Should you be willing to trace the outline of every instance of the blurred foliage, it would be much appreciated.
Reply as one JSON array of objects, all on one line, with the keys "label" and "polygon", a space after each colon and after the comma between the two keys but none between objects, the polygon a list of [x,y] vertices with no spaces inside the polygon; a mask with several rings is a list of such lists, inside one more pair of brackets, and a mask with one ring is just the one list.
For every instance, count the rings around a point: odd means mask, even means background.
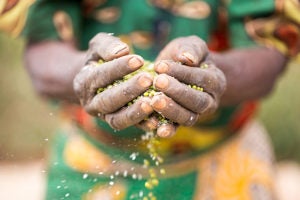
[{"label": "blurred foliage", "polygon": [[280,160],[292,159],[300,162],[300,122],[298,121],[300,118],[300,92],[299,87],[300,81],[299,77],[300,73],[300,62],[292,62],[280,78],[270,96],[263,101],[260,109],[259,117],[264,123],[271,136],[277,158]]},{"label": "blurred foliage", "polygon": [[33,159],[44,155],[49,138],[51,138],[51,133],[54,129],[56,122],[55,115],[48,105],[35,94],[32,88],[30,80],[23,66],[23,55],[24,41],[17,39],[13,39],[4,34],[0,34],[0,116],[0,160],[29,159]]},{"label": "blurred foliage", "polygon": [[[24,45],[24,41],[10,38],[0,33],[0,125],[1,129],[0,134],[0,159],[32,159],[38,157],[43,156],[52,133],[57,125],[58,118],[54,110],[49,107],[47,103],[41,100],[33,91],[30,80],[23,66],[23,62],[22,57]],[[300,162],[300,124],[298,121],[300,118],[300,93],[298,87],[300,81],[298,77],[300,73],[300,64],[292,63],[287,69],[276,85],[272,93],[267,98],[262,101],[261,109],[257,116],[265,125],[269,132],[274,145],[275,152],[278,159],[292,159]]]}]

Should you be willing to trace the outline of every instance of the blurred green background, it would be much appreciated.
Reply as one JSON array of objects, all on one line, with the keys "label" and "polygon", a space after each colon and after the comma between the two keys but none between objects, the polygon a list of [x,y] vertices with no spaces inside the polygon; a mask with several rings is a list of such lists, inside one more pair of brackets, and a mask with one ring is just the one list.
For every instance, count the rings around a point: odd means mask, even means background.
[{"label": "blurred green background", "polygon": [[[50,107],[35,94],[32,88],[30,80],[22,63],[22,52],[24,47],[24,43],[21,39],[15,40],[3,34],[0,34],[0,131],[0,160],[25,160],[39,158],[43,156],[56,125],[58,125],[58,116],[54,109]],[[300,162],[300,122],[297,121],[300,119],[300,92],[298,88],[300,81],[298,78],[300,73],[300,64],[292,63],[282,76],[274,89],[273,93],[266,98],[262,103],[260,111],[257,116],[263,121],[271,136],[276,154],[278,160],[295,160]]]},{"label": "blurred green background", "polygon": [[31,83],[26,71],[23,66],[23,54],[24,42],[20,39],[16,40],[11,38],[4,34],[0,34],[0,160],[28,160],[43,157],[52,132],[57,123],[57,116],[51,108],[34,93]]}]

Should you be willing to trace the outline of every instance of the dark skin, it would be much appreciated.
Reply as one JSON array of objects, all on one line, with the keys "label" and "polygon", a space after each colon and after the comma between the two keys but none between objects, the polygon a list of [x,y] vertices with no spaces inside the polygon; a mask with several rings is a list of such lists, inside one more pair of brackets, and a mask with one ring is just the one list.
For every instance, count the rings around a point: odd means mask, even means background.
[{"label": "dark skin", "polygon": [[84,65],[86,56],[85,52],[81,52],[76,49],[73,44],[66,43],[55,41],[45,41],[45,42],[33,44],[28,44],[25,51],[25,65],[33,83],[34,89],[43,97],[51,99],[57,99],[70,102],[79,104],[79,101],[74,91],[73,86],[73,80],[77,73],[81,70]]},{"label": "dark skin", "polygon": [[[157,119],[143,120],[153,112],[158,112],[180,125],[193,125],[198,118],[215,111],[219,105],[233,105],[248,100],[260,98],[270,92],[278,76],[282,71],[286,63],[286,58],[276,50],[260,47],[245,49],[232,50],[225,53],[213,53],[209,52],[205,43],[199,38],[195,36],[179,38],[170,42],[159,54],[155,63],[155,70],[160,75],[153,77],[147,73],[141,73],[133,79],[100,94],[95,93],[96,89],[107,85],[142,66],[144,62],[140,56],[129,54],[128,46],[115,37],[107,34],[99,34],[91,40],[89,50],[85,58],[85,52],[79,52],[73,45],[55,41],[52,41],[28,45],[25,56],[28,70],[32,77],[35,88],[42,96],[79,103],[91,114],[100,117],[108,122],[113,128],[120,129],[133,125],[137,125],[145,129],[158,129],[157,133],[161,136],[165,137],[175,134],[176,127],[169,125],[157,126]],[[121,109],[127,103],[147,90],[152,84],[163,93],[152,98],[142,98],[128,109]],[[187,84],[195,84],[204,88],[204,92],[200,92],[188,87]],[[95,67],[95,62],[100,58],[106,62],[99,67]],[[200,67],[204,62],[206,67]],[[46,63],[45,60],[53,60]],[[71,61],[66,64],[66,60]],[[74,90],[72,86],[74,81]]]},{"label": "dark skin", "polygon": [[[152,98],[142,98],[128,108],[122,109],[126,104],[142,94],[152,85],[153,77],[148,73],[141,73],[126,82],[105,91],[99,94],[95,94],[98,88],[103,88],[117,80],[139,68],[143,65],[143,59],[136,55],[130,55],[128,46],[126,45],[117,38],[107,34],[99,34],[91,40],[86,67],[77,75],[74,81],[74,88],[82,104],[89,113],[96,116],[99,116],[109,123],[114,129],[122,129],[141,122],[153,112],[153,110],[159,112],[168,119],[181,125],[190,126],[196,122],[200,114],[202,115],[213,112],[217,107],[220,95],[224,92],[226,82],[223,73],[219,70],[211,63],[207,64],[207,69],[202,69],[198,67],[202,61],[206,58],[208,51],[205,43],[197,37],[181,38],[173,41],[163,49],[158,57],[158,62],[155,67],[156,71],[164,74],[156,76],[154,86],[163,93]],[[165,136],[170,135],[162,132],[170,132],[172,135],[176,130],[171,126],[161,126],[151,125],[151,127],[158,128],[158,135]],[[187,84],[203,86],[206,92],[200,92],[190,88]],[[96,67],[95,64],[100,59],[105,61],[100,67]],[[168,65],[170,70],[163,71],[163,64]],[[185,44],[193,42],[193,46]],[[170,51],[177,48],[176,52]],[[144,105],[139,107],[135,104]],[[154,119],[150,122],[158,121]]]}]

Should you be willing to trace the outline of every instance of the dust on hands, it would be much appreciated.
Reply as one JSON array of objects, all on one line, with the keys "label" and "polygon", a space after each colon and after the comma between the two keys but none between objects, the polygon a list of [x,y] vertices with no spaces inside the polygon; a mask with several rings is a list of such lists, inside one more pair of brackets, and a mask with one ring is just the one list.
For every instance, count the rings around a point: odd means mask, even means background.
[{"label": "dust on hands", "polygon": [[[77,75],[74,80],[74,89],[82,105],[89,114],[100,117],[109,123],[114,128],[119,130],[138,123],[144,119],[154,111],[150,105],[150,99],[144,98],[137,101],[129,109],[125,109],[126,105],[149,89],[153,83],[153,76],[149,73],[140,73],[128,80],[109,88],[107,87],[117,81],[121,80],[129,74],[137,70],[144,65],[144,60],[140,56],[129,54],[129,47],[118,38],[106,33],[99,33],[91,40],[87,56],[87,61],[85,66]],[[105,91],[99,92],[99,88],[106,88]],[[98,63],[99,59],[103,61],[103,63]]]},{"label": "dust on hands", "polygon": [[226,87],[226,80],[224,74],[210,61],[206,59],[209,52],[205,42],[194,36],[176,39],[172,41],[161,51],[153,68],[153,64],[144,61],[140,56],[129,54],[129,50],[128,46],[117,38],[107,34],[99,34],[91,40],[86,67],[77,75],[74,81],[74,88],[82,104],[88,113],[100,117],[110,124],[110,126],[116,129],[123,129],[134,124],[146,130],[153,130],[157,129],[157,134],[162,137],[169,137],[175,134],[177,125],[191,126],[196,123],[198,118],[216,110],[218,106],[220,98]]},{"label": "dust on hands", "polygon": [[177,124],[185,126],[191,126],[195,124],[198,118],[212,113],[218,108],[220,99],[226,88],[226,80],[225,76],[221,70],[217,68],[213,62],[208,59],[209,50],[208,49],[205,42],[196,36],[186,37],[178,38],[172,41],[162,50],[157,59],[155,66],[155,70],[159,75],[154,80],[154,85],[157,90],[163,92],[159,95],[152,99],[151,104],[153,109]]}]

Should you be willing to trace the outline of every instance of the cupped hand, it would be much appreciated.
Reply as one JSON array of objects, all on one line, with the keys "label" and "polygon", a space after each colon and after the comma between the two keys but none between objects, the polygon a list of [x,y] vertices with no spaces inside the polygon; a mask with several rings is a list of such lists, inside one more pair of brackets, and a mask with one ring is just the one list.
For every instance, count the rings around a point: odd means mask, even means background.
[{"label": "cupped hand", "polygon": [[139,123],[149,116],[153,111],[153,110],[150,104],[150,98],[144,97],[139,98],[131,105],[127,107],[128,103],[134,100],[152,86],[153,82],[152,74],[145,72],[138,73],[128,80],[123,81],[123,77],[137,70],[143,66],[144,62],[143,58],[137,55],[130,54],[130,50],[128,46],[118,38],[106,33],[99,33],[89,42],[89,49],[87,53],[87,61],[85,66],[77,75],[74,80],[74,89],[82,105],[89,114],[99,117],[109,123],[112,128],[119,130]]},{"label": "cupped hand", "polygon": [[[187,126],[191,126],[195,124],[199,118],[215,111],[218,107],[221,96],[225,90],[226,86],[226,79],[222,71],[211,61],[208,58],[209,51],[205,42],[196,36],[178,38],[170,42],[160,53],[155,64],[155,70],[159,75],[154,78],[154,85],[157,90],[162,92],[151,99],[151,104],[154,110],[179,125]],[[174,134],[176,127],[167,129],[163,126],[158,128],[157,133],[160,135],[170,135]]]}]

